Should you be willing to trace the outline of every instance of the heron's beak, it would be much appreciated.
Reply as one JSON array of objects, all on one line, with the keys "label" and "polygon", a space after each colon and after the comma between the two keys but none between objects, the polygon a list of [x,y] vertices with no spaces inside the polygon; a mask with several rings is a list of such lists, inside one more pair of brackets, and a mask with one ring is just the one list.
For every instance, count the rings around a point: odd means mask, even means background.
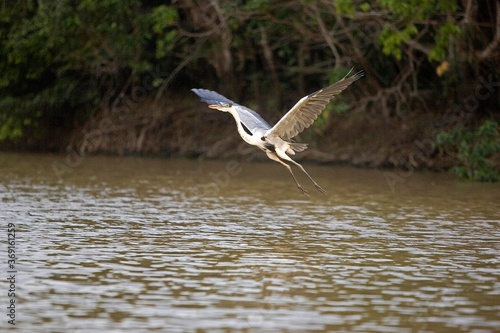
[{"label": "heron's beak", "polygon": [[208,107],[212,109],[217,109],[218,111],[220,106],[216,104],[211,104],[213,105],[208,105]]}]

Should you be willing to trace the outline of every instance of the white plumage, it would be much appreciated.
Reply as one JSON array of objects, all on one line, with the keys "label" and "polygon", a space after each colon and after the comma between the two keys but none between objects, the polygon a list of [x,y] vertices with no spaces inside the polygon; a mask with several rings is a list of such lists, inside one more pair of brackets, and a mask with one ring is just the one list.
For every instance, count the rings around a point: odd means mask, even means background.
[{"label": "white plumage", "polygon": [[347,76],[328,87],[319,90],[302,98],[272,127],[256,112],[232,101],[216,92],[204,89],[191,89],[211,108],[231,113],[236,122],[238,131],[243,140],[262,149],[269,158],[285,166],[289,171],[301,193],[307,194],[306,190],[299,184],[290,166],[283,161],[291,162],[300,168],[309,178],[320,192],[326,193],[312,178],[300,164],[292,160],[287,154],[293,155],[306,149],[308,144],[290,142],[290,140],[312,124],[330,101],[344,90],[351,84],[363,76],[363,72],[361,71],[351,76]]}]

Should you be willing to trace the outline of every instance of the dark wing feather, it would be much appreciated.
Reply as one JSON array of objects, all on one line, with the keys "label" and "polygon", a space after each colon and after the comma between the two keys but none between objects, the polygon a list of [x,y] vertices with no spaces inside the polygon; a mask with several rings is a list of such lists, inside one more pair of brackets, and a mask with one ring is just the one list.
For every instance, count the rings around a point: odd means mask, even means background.
[{"label": "dark wing feather", "polygon": [[210,90],[204,89],[191,89],[191,92],[192,91],[200,97],[201,101],[206,103],[210,105],[220,104],[223,103],[232,105],[237,103],[235,103],[224,96],[219,94],[216,92]]},{"label": "dark wing feather", "polygon": [[361,71],[348,78],[347,76],[330,86],[319,90],[309,95],[304,97],[296,103],[294,107],[281,118],[269,131],[266,135],[275,135],[285,140],[289,140],[294,137],[312,124],[330,101],[348,87],[352,83],[360,78],[365,74]]}]

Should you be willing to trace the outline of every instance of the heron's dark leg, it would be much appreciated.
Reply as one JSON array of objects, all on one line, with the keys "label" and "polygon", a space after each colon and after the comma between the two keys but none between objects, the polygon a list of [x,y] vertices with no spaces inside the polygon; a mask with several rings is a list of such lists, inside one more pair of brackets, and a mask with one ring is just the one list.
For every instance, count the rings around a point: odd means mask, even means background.
[{"label": "heron's dark leg", "polygon": [[303,194],[308,195],[308,193],[298,182],[295,176],[292,171],[291,167],[287,164],[280,160],[278,156],[275,153],[268,151],[266,153],[269,158],[281,164],[287,168],[296,184],[298,188]]},{"label": "heron's dark leg", "polygon": [[291,162],[299,167],[307,176],[313,183],[317,190],[321,192],[323,194],[327,193],[326,192],[325,190],[321,188],[321,186],[317,183],[315,181],[308,173],[303,167],[302,165],[296,162],[291,159],[290,160]]},{"label": "heron's dark leg", "polygon": [[286,160],[291,162],[300,168],[307,176],[313,183],[317,190],[321,192],[323,194],[325,194],[327,192],[323,189],[322,189],[320,185],[315,182],[315,181],[307,172],[303,167],[302,165],[296,162],[286,155],[285,154],[286,158],[281,156],[279,156]]}]

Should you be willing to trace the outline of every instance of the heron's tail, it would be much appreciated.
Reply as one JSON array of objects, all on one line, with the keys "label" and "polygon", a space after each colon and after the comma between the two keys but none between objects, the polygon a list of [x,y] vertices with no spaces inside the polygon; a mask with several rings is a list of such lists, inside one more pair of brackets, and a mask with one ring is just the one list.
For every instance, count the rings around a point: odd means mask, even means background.
[{"label": "heron's tail", "polygon": [[289,143],[290,147],[287,151],[288,154],[294,155],[296,151],[297,152],[301,152],[308,148],[307,144],[305,143]]}]

